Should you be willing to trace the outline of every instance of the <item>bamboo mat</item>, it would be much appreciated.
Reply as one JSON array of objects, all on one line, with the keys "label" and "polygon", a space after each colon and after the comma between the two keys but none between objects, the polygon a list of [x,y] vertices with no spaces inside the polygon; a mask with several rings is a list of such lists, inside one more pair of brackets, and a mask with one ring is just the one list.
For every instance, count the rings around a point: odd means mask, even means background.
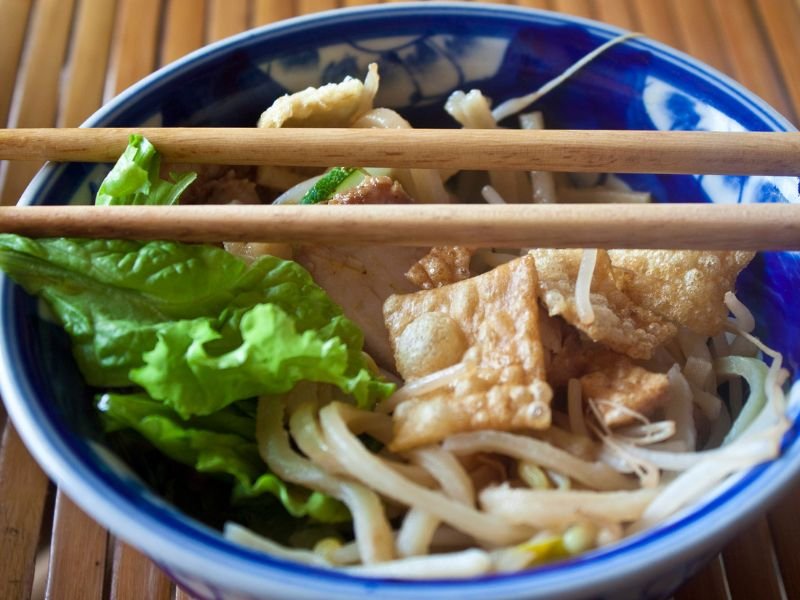
[{"label": "bamboo mat", "polygon": [[[370,3],[359,0],[0,0],[0,122],[12,127],[76,126],[108,99],[157,68],[202,45],[252,27],[309,12]],[[56,600],[130,599],[179,600],[188,599],[150,561],[100,528],[54,487],[31,459],[0,408],[0,599],[50,598]],[[796,66],[800,64],[800,0],[517,0],[516,4],[579,15],[634,29],[689,53],[736,78],[797,124],[800,113],[800,81]],[[800,484],[767,515],[754,522],[707,567],[675,593],[675,600],[691,600],[800,598],[800,522],[795,511],[800,502]],[[39,164],[0,165],[0,202],[15,203]]]}]

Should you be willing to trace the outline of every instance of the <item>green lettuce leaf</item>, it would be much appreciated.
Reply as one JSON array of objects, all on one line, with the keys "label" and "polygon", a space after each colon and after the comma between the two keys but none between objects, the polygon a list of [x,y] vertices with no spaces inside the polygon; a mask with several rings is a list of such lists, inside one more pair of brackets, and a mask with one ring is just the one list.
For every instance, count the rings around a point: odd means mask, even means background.
[{"label": "green lettuce leaf", "polygon": [[196,173],[190,172],[182,175],[170,174],[174,182],[160,179],[160,156],[153,145],[141,135],[131,135],[126,149],[102,183],[96,196],[95,204],[99,206],[116,205],[171,205],[177,203],[180,195],[197,177]]},{"label": "green lettuce leaf", "polygon": [[237,413],[232,406],[213,415],[184,420],[167,407],[143,394],[104,394],[96,401],[107,432],[130,428],[135,430],[165,455],[200,472],[229,476],[234,479],[233,502],[269,494],[277,498],[289,513],[296,518],[308,516],[320,522],[335,523],[347,521],[351,518],[348,509],[336,499],[318,492],[309,492],[301,488],[287,484],[268,471],[258,452],[254,437],[254,419]]},{"label": "green lettuce leaf", "polygon": [[[44,298],[73,341],[74,354],[89,385],[115,388],[139,383],[187,417],[199,407],[203,415],[249,395],[277,392],[273,380],[297,369],[299,357],[303,355],[302,373],[336,385],[354,396],[359,406],[370,406],[393,389],[370,373],[362,351],[363,335],[300,265],[267,255],[250,265],[218,247],[167,242],[139,242],[112,240],[30,239],[12,235],[0,235],[0,268],[29,291]],[[210,385],[214,393],[223,392],[214,403],[206,393],[194,403],[190,398],[198,388]],[[258,372],[272,353],[281,366],[268,371],[274,375],[263,376]],[[315,340],[316,347],[301,350],[296,339]],[[272,305],[274,309],[260,310],[245,318],[255,306]],[[286,315],[281,321],[266,319],[267,315]],[[165,361],[163,369],[153,364],[159,360]],[[220,385],[209,384],[219,376]],[[331,359],[331,367],[320,364]],[[279,338],[288,335],[286,344]]]},{"label": "green lettuce leaf", "polygon": [[[359,405],[366,405],[382,393],[382,383],[375,380],[362,363],[350,364],[348,348],[338,337],[323,337],[316,330],[297,331],[294,320],[275,304],[258,304],[236,319],[238,327],[219,325],[209,318],[174,322],[160,329],[156,346],[153,350],[144,354],[145,366],[131,371],[131,380],[145,389],[151,396],[168,404],[185,419],[193,415],[208,415],[239,399],[266,394],[280,394],[288,392],[300,381],[331,383],[354,397]],[[229,350],[215,355],[208,349],[215,344]]]}]

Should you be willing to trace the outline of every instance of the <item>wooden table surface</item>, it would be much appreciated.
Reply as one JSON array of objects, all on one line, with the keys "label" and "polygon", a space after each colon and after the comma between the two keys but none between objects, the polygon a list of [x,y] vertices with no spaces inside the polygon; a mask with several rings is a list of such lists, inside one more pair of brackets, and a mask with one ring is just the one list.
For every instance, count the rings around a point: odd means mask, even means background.
[{"label": "wooden table surface", "polygon": [[[345,0],[0,0],[0,121],[10,127],[76,126],[108,99],[162,65],[172,61],[206,43],[255,27],[299,14],[370,2]],[[188,598],[145,558],[97,525],[50,483],[28,454],[0,406],[0,549],[0,599],[39,598],[91,600],[105,598],[122,600]],[[800,0],[517,0],[514,4],[547,9],[594,18],[634,30],[681,49],[734,77],[798,125],[800,106]],[[674,594],[676,600],[800,598],[800,488],[798,484],[782,501],[730,543],[715,560]],[[14,204],[39,165],[32,162],[0,165],[0,201]]]}]

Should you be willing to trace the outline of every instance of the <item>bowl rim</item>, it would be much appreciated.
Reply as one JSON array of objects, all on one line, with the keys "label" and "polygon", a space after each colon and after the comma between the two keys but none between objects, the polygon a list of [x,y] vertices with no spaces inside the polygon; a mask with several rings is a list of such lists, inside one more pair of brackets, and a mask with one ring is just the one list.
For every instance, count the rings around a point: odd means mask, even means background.
[{"label": "bowl rim", "polygon": [[[271,557],[222,540],[218,533],[204,526],[175,527],[163,514],[148,507],[140,507],[123,493],[125,486],[103,477],[86,464],[68,460],[81,455],[49,420],[41,407],[26,400],[34,391],[12,366],[21,363],[20,349],[12,345],[19,327],[12,313],[12,283],[3,275],[0,279],[0,322],[4,328],[0,344],[0,389],[10,417],[29,450],[59,486],[95,519],[118,533],[120,537],[185,576],[199,577],[221,587],[256,594],[264,591],[264,581],[270,581],[270,593],[281,595],[296,594],[312,581],[321,589],[304,588],[306,594],[324,593],[331,598],[379,590],[384,597],[400,597],[410,593],[427,593],[451,597],[515,597],[521,594],[545,597],[562,591],[578,594],[609,585],[613,580],[638,577],[658,563],[677,566],[685,562],[681,552],[696,556],[716,545],[743,510],[753,517],[800,473],[800,443],[796,438],[780,459],[752,469],[723,492],[675,522],[658,527],[607,550],[590,553],[576,559],[516,574],[447,581],[402,581],[360,578]],[[505,5],[470,3],[434,2],[386,4],[335,10],[302,16],[253,29],[203,47],[164,67],[127,89],[91,116],[82,126],[97,126],[128,106],[143,89],[165,85],[185,67],[211,59],[230,48],[275,34],[336,21],[352,21],[364,16],[388,17],[409,13],[448,16],[497,16],[515,19],[545,18],[555,22],[574,25],[600,35],[617,35],[624,30],[587,19]],[[776,129],[794,130],[793,126],[768,104],[725,75],[676,50],[647,38],[637,38],[627,43],[640,46],[722,88]],[[31,204],[54,176],[55,165],[47,165],[38,173],[21,198],[20,204]],[[704,536],[699,543],[692,534],[703,528]],[[565,575],[575,576],[572,583],[564,589]],[[750,493],[733,502],[743,489]]]}]

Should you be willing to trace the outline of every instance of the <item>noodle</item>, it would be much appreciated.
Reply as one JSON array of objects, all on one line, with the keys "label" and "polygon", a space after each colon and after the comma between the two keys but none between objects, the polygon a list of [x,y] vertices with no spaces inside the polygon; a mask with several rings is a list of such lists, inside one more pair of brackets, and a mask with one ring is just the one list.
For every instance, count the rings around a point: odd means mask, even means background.
[{"label": "noodle", "polygon": [[594,311],[592,305],[590,291],[598,253],[597,249],[584,249],[583,252],[575,285],[575,299],[576,309],[579,321],[585,325],[589,325],[593,323],[595,319]]},{"label": "noodle", "polygon": [[[533,203],[555,203],[559,201],[556,194],[555,181],[551,173],[543,171],[531,171],[529,174],[532,191],[532,199]],[[542,112],[535,112],[520,115],[520,128],[537,130],[544,129],[544,122]]]},{"label": "noodle", "polygon": [[544,84],[536,91],[527,95],[507,100],[493,109],[492,114],[495,121],[499,122],[511,115],[523,111],[537,100],[557,87],[604,52],[612,47],[628,40],[643,35],[639,33],[630,32],[613,38],[590,52],[580,59],[559,75]]},{"label": "noodle", "polygon": [[634,521],[640,518],[648,505],[657,494],[656,490],[643,489],[632,491],[599,492],[591,491],[529,490],[511,488],[507,485],[485,489],[480,495],[480,503],[488,513],[498,515],[511,522],[543,528],[563,526],[574,523],[582,518],[586,519],[599,518],[607,521],[622,522]]},{"label": "noodle", "polygon": [[343,502],[350,510],[362,560],[367,563],[389,560],[393,557],[392,534],[381,503],[376,494],[366,487],[357,483],[345,482],[329,474],[313,463],[299,456],[290,448],[287,436],[282,424],[284,409],[280,401],[263,398],[259,401],[256,420],[257,426],[256,435],[260,452],[264,460],[274,473],[285,480],[327,493]]},{"label": "noodle", "polygon": [[443,447],[458,455],[480,452],[494,452],[510,456],[519,460],[529,461],[573,478],[592,488],[600,490],[629,489],[631,485],[630,480],[620,475],[603,463],[584,461],[566,452],[541,441],[521,435],[495,431],[479,431],[477,432],[452,435],[445,440]]},{"label": "noodle", "polygon": [[354,411],[345,405],[334,401],[319,412],[328,444],[340,457],[352,476],[398,502],[404,503],[436,516],[443,521],[483,541],[500,545],[515,542],[525,538],[530,532],[512,526],[503,520],[487,515],[438,493],[419,486],[387,468],[354,437],[346,425]]}]

